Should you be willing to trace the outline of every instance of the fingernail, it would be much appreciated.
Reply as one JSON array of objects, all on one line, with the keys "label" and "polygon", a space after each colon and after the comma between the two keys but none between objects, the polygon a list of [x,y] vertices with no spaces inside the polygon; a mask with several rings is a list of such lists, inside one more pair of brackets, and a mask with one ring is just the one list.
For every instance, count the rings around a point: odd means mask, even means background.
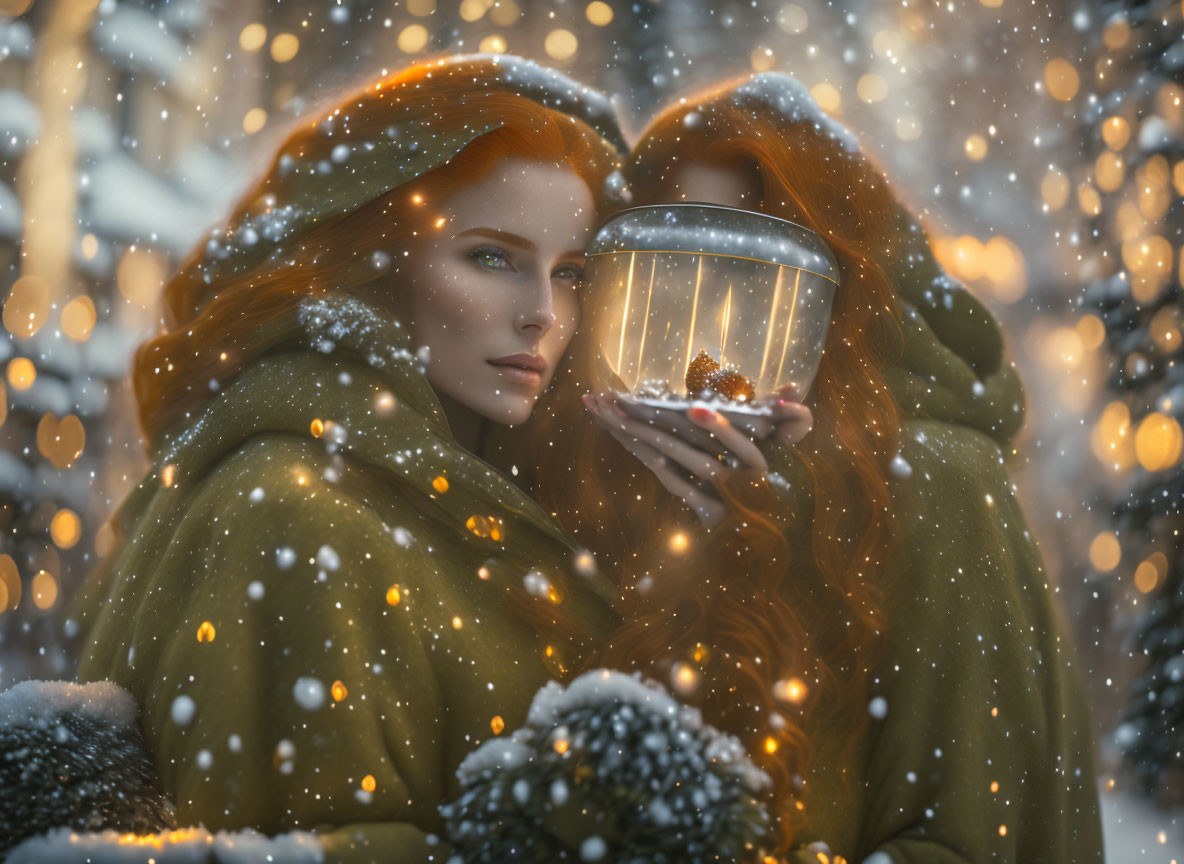
[{"label": "fingernail", "polygon": [[596,411],[596,408],[594,398],[591,394],[584,394],[581,398],[582,403],[587,410]]},{"label": "fingernail", "polygon": [[688,409],[688,413],[691,419],[701,423],[705,423],[713,421],[717,415],[713,410],[700,406],[694,406]]}]

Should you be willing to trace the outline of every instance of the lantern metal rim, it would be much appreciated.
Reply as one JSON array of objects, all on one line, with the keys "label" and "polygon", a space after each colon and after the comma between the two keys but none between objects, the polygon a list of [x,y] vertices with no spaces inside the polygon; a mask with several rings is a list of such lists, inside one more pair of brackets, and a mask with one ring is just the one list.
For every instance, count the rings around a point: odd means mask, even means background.
[{"label": "lantern metal rim", "polygon": [[[791,221],[753,211],[700,202],[682,202],[673,204],[637,206],[620,211],[608,219],[596,233],[586,254],[590,257],[617,254],[638,253],[712,255],[788,267],[812,274],[838,285],[838,264],[830,248],[818,233]],[[686,243],[696,228],[708,231],[713,242]],[[674,221],[668,220],[671,213],[677,214]]]}]

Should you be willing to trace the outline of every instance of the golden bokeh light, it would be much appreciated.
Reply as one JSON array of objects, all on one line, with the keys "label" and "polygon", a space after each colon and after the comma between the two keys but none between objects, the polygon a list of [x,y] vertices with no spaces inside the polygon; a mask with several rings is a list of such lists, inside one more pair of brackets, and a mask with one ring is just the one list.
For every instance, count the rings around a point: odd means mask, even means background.
[{"label": "golden bokeh light", "polygon": [[465,21],[471,23],[477,21],[484,16],[489,7],[485,0],[461,0],[458,11],[461,18]]},{"label": "golden bokeh light", "polygon": [[596,26],[605,26],[611,23],[614,15],[612,7],[607,3],[600,0],[594,0],[589,3],[585,9],[585,14],[588,21]]},{"label": "golden bokeh light", "polygon": [[1083,316],[1076,322],[1075,329],[1085,348],[1091,350],[1099,348],[1105,340],[1105,325],[1097,315],[1091,313]]},{"label": "golden bokeh light", "polygon": [[688,550],[690,543],[688,535],[685,532],[679,531],[672,534],[668,541],[668,547],[671,552],[677,555],[682,555]]},{"label": "golden bokeh light", "polygon": [[56,415],[48,412],[41,417],[36,430],[36,439],[39,452],[58,470],[70,467],[82,453],[85,447],[85,431],[80,419],[71,413],[60,420]]},{"label": "golden bokeh light", "polygon": [[4,328],[18,338],[30,338],[47,322],[51,309],[49,284],[39,276],[25,275],[18,279],[12,286],[3,308],[2,317]]},{"label": "golden bokeh light", "polygon": [[1130,39],[1131,27],[1125,16],[1117,15],[1104,27],[1102,34],[1103,43],[1107,49],[1113,51],[1124,47]]},{"label": "golden bokeh light", "polygon": [[372,793],[375,791],[377,786],[376,779],[373,775],[367,774],[363,778],[361,782],[361,788],[368,793]]},{"label": "golden bokeh light", "polygon": [[42,568],[33,578],[30,585],[34,606],[45,611],[54,605],[58,596],[58,584],[56,578],[50,573]]},{"label": "golden bokeh light", "polygon": [[1181,332],[1179,328],[1179,308],[1174,303],[1161,308],[1153,315],[1149,327],[1149,333],[1153,342],[1159,350],[1166,354],[1170,354],[1179,348],[1181,344]]},{"label": "golden bokeh light", "polygon": [[298,53],[300,46],[299,38],[292,33],[280,33],[275,36],[271,43],[270,52],[272,59],[278,63],[286,63],[292,60]]},{"label": "golden bokeh light", "polygon": [[446,493],[449,489],[449,481],[442,475],[438,475],[432,480],[432,485],[436,492],[442,494]]},{"label": "golden bokeh light", "polygon": [[27,390],[32,386],[36,379],[37,374],[36,367],[30,359],[22,357],[16,357],[11,360],[7,367],[7,377],[9,385],[18,392]]},{"label": "golden bokeh light", "polygon": [[64,334],[71,340],[75,342],[85,342],[90,336],[93,331],[97,318],[95,306],[90,297],[83,295],[71,299],[63,308],[61,314],[61,323]]},{"label": "golden bokeh light", "polygon": [[1054,58],[1046,64],[1044,72],[1044,82],[1051,97],[1058,101],[1065,102],[1069,101],[1075,97],[1080,85],[1079,75],[1075,67],[1069,61],[1062,58]]},{"label": "golden bokeh light", "polygon": [[50,528],[51,539],[59,548],[69,549],[77,544],[81,536],[81,521],[75,512],[67,508],[62,508],[56,513],[51,521]]},{"label": "golden bokeh light", "polygon": [[881,101],[888,96],[888,85],[886,80],[880,75],[873,73],[868,73],[861,76],[858,80],[856,90],[858,97],[865,103],[871,104]]},{"label": "golden bokeh light", "polygon": [[970,135],[965,139],[963,147],[965,154],[970,161],[977,162],[982,160],[987,155],[988,147],[987,139],[981,134],[975,133]]},{"label": "golden bokeh light", "polygon": [[246,25],[240,32],[239,37],[239,43],[243,50],[250,52],[256,52],[260,50],[266,42],[267,36],[267,28],[261,23],[255,22]]},{"label": "golden bokeh light", "polygon": [[391,606],[397,606],[401,600],[401,590],[399,584],[394,584],[386,591],[386,602]]},{"label": "golden bokeh light", "polygon": [[429,32],[423,25],[413,24],[407,26],[401,30],[397,38],[396,43],[400,51],[409,54],[417,53],[425,48],[429,40]]},{"label": "golden bokeh light", "polygon": [[1135,459],[1133,437],[1131,433],[1131,420],[1129,410],[1125,403],[1116,399],[1106,406],[1091,433],[1091,448],[1095,456],[1102,464],[1124,470],[1133,466]]},{"label": "golden bokeh light", "polygon": [[1091,542],[1088,554],[1091,565],[1100,572],[1109,572],[1115,569],[1121,561],[1121,547],[1117,536],[1111,532],[1104,531],[1096,535]]},{"label": "golden bokeh light", "polygon": [[1101,212],[1101,201],[1099,193],[1088,183],[1081,183],[1077,189],[1079,207],[1082,213],[1088,216],[1098,216]]},{"label": "golden bokeh light", "polygon": [[1175,465],[1179,460],[1184,442],[1184,433],[1174,417],[1158,412],[1152,412],[1140,421],[1135,437],[1135,452],[1139,463],[1146,471],[1158,471]]},{"label": "golden bokeh light", "polygon": [[83,257],[87,260],[93,260],[97,254],[99,249],[99,243],[97,237],[91,233],[87,233],[81,237],[80,246]]},{"label": "golden bokeh light", "polygon": [[767,736],[764,741],[764,749],[767,754],[771,755],[777,752],[778,748],[778,741],[772,736]]},{"label": "golden bokeh light", "polygon": [[757,46],[750,53],[750,64],[754,72],[760,73],[771,70],[776,65],[776,58],[772,49],[765,46]]},{"label": "golden bokeh light", "polygon": [[1149,561],[1143,561],[1136,568],[1134,575],[1134,583],[1137,590],[1141,593],[1146,594],[1154,590],[1159,582],[1160,574],[1154,564]]},{"label": "golden bokeh light", "polygon": [[1111,116],[1102,125],[1102,136],[1105,143],[1110,149],[1118,151],[1124,148],[1130,139],[1130,126],[1122,116]]},{"label": "golden bokeh light", "polygon": [[22,596],[22,585],[16,563],[10,555],[0,553],[0,585],[4,585],[5,593],[5,604],[0,607],[0,611],[17,608]]},{"label": "golden bokeh light", "polygon": [[1069,178],[1063,171],[1054,168],[1047,171],[1041,182],[1041,196],[1044,203],[1053,211],[1061,209],[1067,202],[1071,189]]},{"label": "golden bokeh light", "polygon": [[169,264],[166,256],[160,253],[133,247],[124,254],[118,264],[116,278],[121,295],[130,302],[145,308],[152,306],[158,299],[169,274]]},{"label": "golden bokeh light", "polygon": [[838,89],[828,82],[822,82],[812,87],[810,92],[815,101],[822,110],[830,114],[837,113],[841,105],[841,95]]},{"label": "golden bokeh light", "polygon": [[784,32],[794,35],[804,32],[808,28],[809,20],[807,11],[800,6],[793,3],[789,3],[781,7],[777,14],[776,19],[777,26]]},{"label": "golden bokeh light", "polygon": [[479,44],[479,51],[487,53],[503,53],[507,51],[508,47],[507,43],[504,37],[498,34],[492,34],[483,38]]},{"label": "golden bokeh light", "polygon": [[494,735],[499,735],[505,730],[505,723],[503,718],[499,715],[496,715],[491,719],[490,724],[491,730]]},{"label": "golden bokeh light", "polygon": [[267,111],[259,106],[246,111],[242,121],[242,129],[247,135],[252,135],[258,132],[266,125],[268,117]]},{"label": "golden bokeh light", "polygon": [[578,49],[578,39],[571,31],[561,28],[556,28],[548,33],[544,41],[544,50],[549,57],[555,60],[567,60],[574,56]]},{"label": "golden bokeh light", "polygon": [[1184,158],[1175,163],[1172,172],[1172,180],[1174,189],[1179,196],[1184,196]]},{"label": "golden bokeh light", "polygon": [[1113,152],[1104,152],[1098,156],[1095,165],[1095,176],[1098,188],[1104,192],[1113,192],[1121,186],[1125,176],[1125,163],[1121,156]]},{"label": "golden bokeh light", "polygon": [[796,705],[801,704],[808,694],[808,688],[804,681],[796,676],[776,682],[773,688],[773,694],[776,699]]},{"label": "golden bokeh light", "polygon": [[521,15],[521,9],[514,0],[496,0],[492,8],[489,13],[490,20],[497,26],[502,27],[508,27],[514,24]]},{"label": "golden bokeh light", "polygon": [[346,699],[348,695],[348,690],[342,681],[336,679],[331,686],[330,691],[332,697],[335,702],[340,702]]},{"label": "golden bokeh light", "polygon": [[196,634],[196,640],[200,643],[205,643],[214,642],[216,635],[216,631],[214,625],[208,620],[202,622],[197,629]]}]

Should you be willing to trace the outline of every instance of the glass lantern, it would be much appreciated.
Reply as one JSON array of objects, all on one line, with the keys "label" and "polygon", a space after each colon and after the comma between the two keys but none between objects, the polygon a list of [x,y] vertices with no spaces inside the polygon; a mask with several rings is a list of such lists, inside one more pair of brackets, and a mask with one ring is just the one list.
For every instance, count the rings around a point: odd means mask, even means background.
[{"label": "glass lantern", "polygon": [[604,361],[633,402],[723,400],[734,410],[758,401],[790,381],[803,399],[818,371],[839,273],[835,258],[819,235],[794,223],[763,214],[707,204],[674,204],[627,209],[612,217],[597,233],[589,249],[592,308],[585,310]]}]

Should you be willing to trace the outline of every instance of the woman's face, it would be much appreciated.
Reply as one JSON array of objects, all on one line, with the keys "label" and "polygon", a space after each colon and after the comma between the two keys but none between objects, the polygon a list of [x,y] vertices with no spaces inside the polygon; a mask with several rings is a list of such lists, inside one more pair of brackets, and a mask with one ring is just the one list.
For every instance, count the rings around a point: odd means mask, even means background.
[{"label": "woman's face", "polygon": [[583,179],[570,168],[506,157],[479,183],[460,189],[444,202],[421,202],[439,216],[423,246],[411,250],[401,269],[406,276],[404,306],[416,345],[428,347],[427,377],[434,389],[487,418],[503,424],[524,423],[548,383],[573,334],[579,318],[577,292],[584,265],[584,251],[596,212],[593,196]]}]

